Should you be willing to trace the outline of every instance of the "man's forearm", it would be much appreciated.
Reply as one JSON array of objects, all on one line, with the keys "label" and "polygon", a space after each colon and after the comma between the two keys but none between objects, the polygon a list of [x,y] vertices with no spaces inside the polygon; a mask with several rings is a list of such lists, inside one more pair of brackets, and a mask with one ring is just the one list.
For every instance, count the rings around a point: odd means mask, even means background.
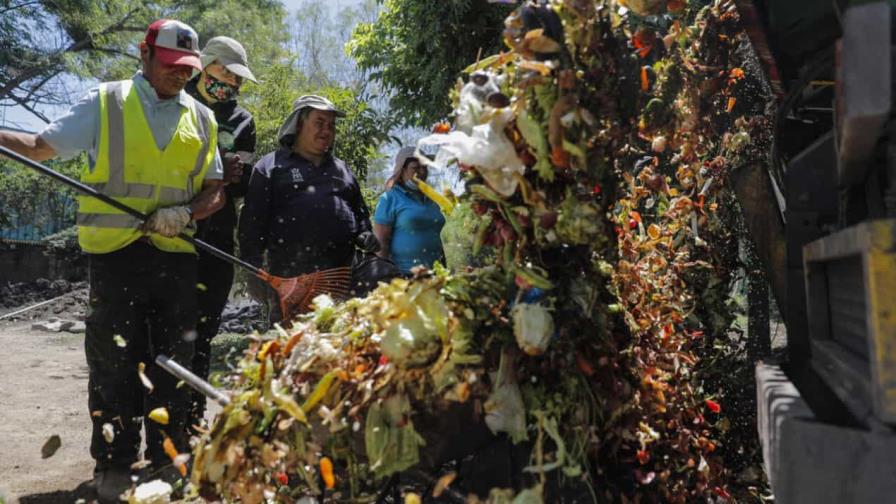
[{"label": "man's forearm", "polygon": [[35,161],[41,162],[53,158],[56,154],[53,148],[48,145],[39,135],[5,130],[0,130],[0,145],[10,149]]},{"label": "man's forearm", "polygon": [[206,181],[203,186],[202,190],[190,203],[190,208],[195,221],[206,219],[224,206],[226,199],[223,182],[218,179],[213,181]]}]

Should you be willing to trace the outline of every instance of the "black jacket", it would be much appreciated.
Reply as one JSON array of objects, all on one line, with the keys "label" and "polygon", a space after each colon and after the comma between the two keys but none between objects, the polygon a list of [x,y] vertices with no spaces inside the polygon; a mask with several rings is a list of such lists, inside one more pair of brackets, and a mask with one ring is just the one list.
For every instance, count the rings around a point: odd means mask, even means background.
[{"label": "black jacket", "polygon": [[[223,161],[225,153],[241,151],[254,153],[256,146],[256,128],[252,115],[234,100],[222,103],[207,104],[197,89],[199,75],[189,82],[185,88],[186,92],[213,111],[218,125],[218,147]],[[209,217],[199,222],[196,237],[228,252],[234,251],[234,229],[237,223],[235,199],[244,197],[252,170],[245,168],[240,184],[229,184],[226,189],[227,200],[224,207]]]},{"label": "black jacket", "polygon": [[322,269],[350,265],[354,249],[354,239],[359,233],[371,230],[370,214],[361,194],[360,187],[350,169],[339,159],[328,155],[318,167],[288,149],[282,148],[264,156],[253,168],[239,225],[240,252],[243,258],[252,264],[260,266],[267,251],[270,273],[280,276],[294,276]]}]

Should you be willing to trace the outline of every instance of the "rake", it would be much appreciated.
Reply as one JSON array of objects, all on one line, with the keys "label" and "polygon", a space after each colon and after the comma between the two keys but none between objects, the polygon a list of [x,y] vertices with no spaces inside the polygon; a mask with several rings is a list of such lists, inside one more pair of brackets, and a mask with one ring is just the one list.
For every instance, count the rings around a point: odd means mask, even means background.
[{"label": "rake", "polygon": [[[272,287],[277,293],[282,318],[287,324],[298,315],[310,310],[312,300],[319,295],[326,294],[340,300],[349,298],[351,278],[351,267],[342,267],[324,270],[289,278],[275,276],[270,273],[189,235],[182,233],[177,236],[218,258],[248,271]],[[43,174],[58,180],[80,192],[95,198],[142,221],[146,221],[149,216],[117,201],[80,182],[68,177],[5,147],[0,146],[0,154],[34,169]]]}]

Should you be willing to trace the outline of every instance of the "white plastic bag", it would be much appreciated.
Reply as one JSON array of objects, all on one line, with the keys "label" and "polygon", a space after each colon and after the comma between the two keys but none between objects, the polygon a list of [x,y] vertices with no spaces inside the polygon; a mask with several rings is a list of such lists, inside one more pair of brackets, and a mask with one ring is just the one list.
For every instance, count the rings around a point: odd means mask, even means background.
[{"label": "white plastic bag", "polygon": [[[513,145],[507,137],[504,130],[513,113],[508,107],[496,111],[488,122],[474,127],[470,135],[457,131],[446,134],[435,134],[425,137],[418,141],[416,156],[421,162],[435,169],[444,169],[455,160],[461,164],[474,167],[482,176],[491,189],[505,197],[511,196],[516,190],[518,183],[514,174],[524,174],[525,166],[517,155]],[[438,148],[434,159],[429,159],[422,151]]]}]

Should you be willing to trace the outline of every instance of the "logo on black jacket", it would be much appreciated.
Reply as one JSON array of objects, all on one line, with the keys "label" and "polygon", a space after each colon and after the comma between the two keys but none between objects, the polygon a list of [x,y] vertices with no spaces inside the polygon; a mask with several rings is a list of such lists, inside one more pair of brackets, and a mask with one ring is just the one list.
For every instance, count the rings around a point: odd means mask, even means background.
[{"label": "logo on black jacket", "polygon": [[292,181],[295,183],[300,183],[304,181],[304,179],[299,168],[292,168],[291,171]]}]

